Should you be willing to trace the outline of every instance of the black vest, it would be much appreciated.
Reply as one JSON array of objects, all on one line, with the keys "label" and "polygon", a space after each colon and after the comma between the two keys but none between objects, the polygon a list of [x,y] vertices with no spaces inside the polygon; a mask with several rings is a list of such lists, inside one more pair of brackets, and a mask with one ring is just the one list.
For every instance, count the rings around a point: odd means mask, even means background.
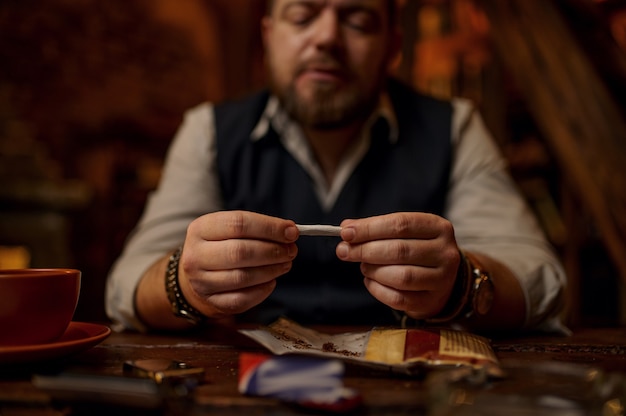
[{"label": "black vest", "polygon": [[[215,107],[218,172],[226,210],[247,210],[293,220],[297,223],[338,225],[344,218],[358,218],[400,211],[419,211],[441,214],[445,203],[451,161],[451,104],[420,95],[395,81],[390,81],[389,92],[398,121],[399,135],[397,143],[389,142],[387,128],[373,128],[371,148],[352,174],[331,210],[325,213],[318,201],[310,177],[283,147],[273,129],[267,137],[255,142],[250,139],[251,132],[259,120],[269,97],[266,91],[241,101],[224,103]],[[301,237],[297,242],[299,253],[289,274],[279,278],[276,290],[265,302],[244,315],[243,319],[267,323],[282,315],[302,323],[395,324],[395,314],[369,294],[365,288],[358,264],[339,261],[334,253],[339,237]]]}]

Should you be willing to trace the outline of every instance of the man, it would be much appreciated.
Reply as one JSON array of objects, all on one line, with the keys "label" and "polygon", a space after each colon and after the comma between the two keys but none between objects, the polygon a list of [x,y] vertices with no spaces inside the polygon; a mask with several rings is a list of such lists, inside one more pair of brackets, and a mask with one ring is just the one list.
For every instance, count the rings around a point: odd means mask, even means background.
[{"label": "man", "polygon": [[[474,330],[534,328],[556,330],[566,277],[505,169],[505,163],[469,103],[459,100],[449,103],[421,96],[387,76],[400,45],[394,0],[274,0],[262,25],[271,90],[241,101],[214,106],[206,103],[188,112],[168,155],[159,189],[152,195],[143,217],[111,273],[107,287],[107,312],[116,323],[141,330],[186,328],[196,323],[229,317],[266,322],[285,315],[303,323],[403,324],[415,320],[436,323],[458,323]],[[295,223],[341,225],[341,237],[301,237]]]}]

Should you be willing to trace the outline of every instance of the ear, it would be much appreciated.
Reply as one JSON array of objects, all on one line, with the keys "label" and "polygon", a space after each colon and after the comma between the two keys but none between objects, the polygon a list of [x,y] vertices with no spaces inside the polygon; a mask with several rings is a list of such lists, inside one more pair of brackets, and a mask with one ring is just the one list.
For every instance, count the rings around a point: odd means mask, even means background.
[{"label": "ear", "polygon": [[270,34],[273,29],[273,21],[271,17],[267,15],[265,15],[261,20],[261,33],[264,47],[267,47],[268,43],[268,38]]}]

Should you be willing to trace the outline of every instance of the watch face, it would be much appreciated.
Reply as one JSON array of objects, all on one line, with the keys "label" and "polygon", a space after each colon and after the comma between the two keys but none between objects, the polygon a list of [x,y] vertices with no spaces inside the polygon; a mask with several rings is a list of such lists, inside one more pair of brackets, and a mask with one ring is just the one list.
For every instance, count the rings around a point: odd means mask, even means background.
[{"label": "watch face", "polygon": [[493,303],[494,295],[494,291],[493,284],[489,278],[485,276],[481,276],[480,280],[477,285],[474,300],[474,309],[475,313],[481,316],[487,314],[490,310]]}]

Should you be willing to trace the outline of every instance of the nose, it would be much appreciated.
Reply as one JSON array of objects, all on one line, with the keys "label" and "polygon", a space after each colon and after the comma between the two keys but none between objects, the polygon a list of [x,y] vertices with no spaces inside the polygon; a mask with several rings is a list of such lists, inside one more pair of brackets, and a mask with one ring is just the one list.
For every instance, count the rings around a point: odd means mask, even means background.
[{"label": "nose", "polygon": [[341,43],[341,30],[340,19],[336,11],[330,9],[326,9],[318,16],[313,33],[315,46],[321,49],[333,48]]}]

